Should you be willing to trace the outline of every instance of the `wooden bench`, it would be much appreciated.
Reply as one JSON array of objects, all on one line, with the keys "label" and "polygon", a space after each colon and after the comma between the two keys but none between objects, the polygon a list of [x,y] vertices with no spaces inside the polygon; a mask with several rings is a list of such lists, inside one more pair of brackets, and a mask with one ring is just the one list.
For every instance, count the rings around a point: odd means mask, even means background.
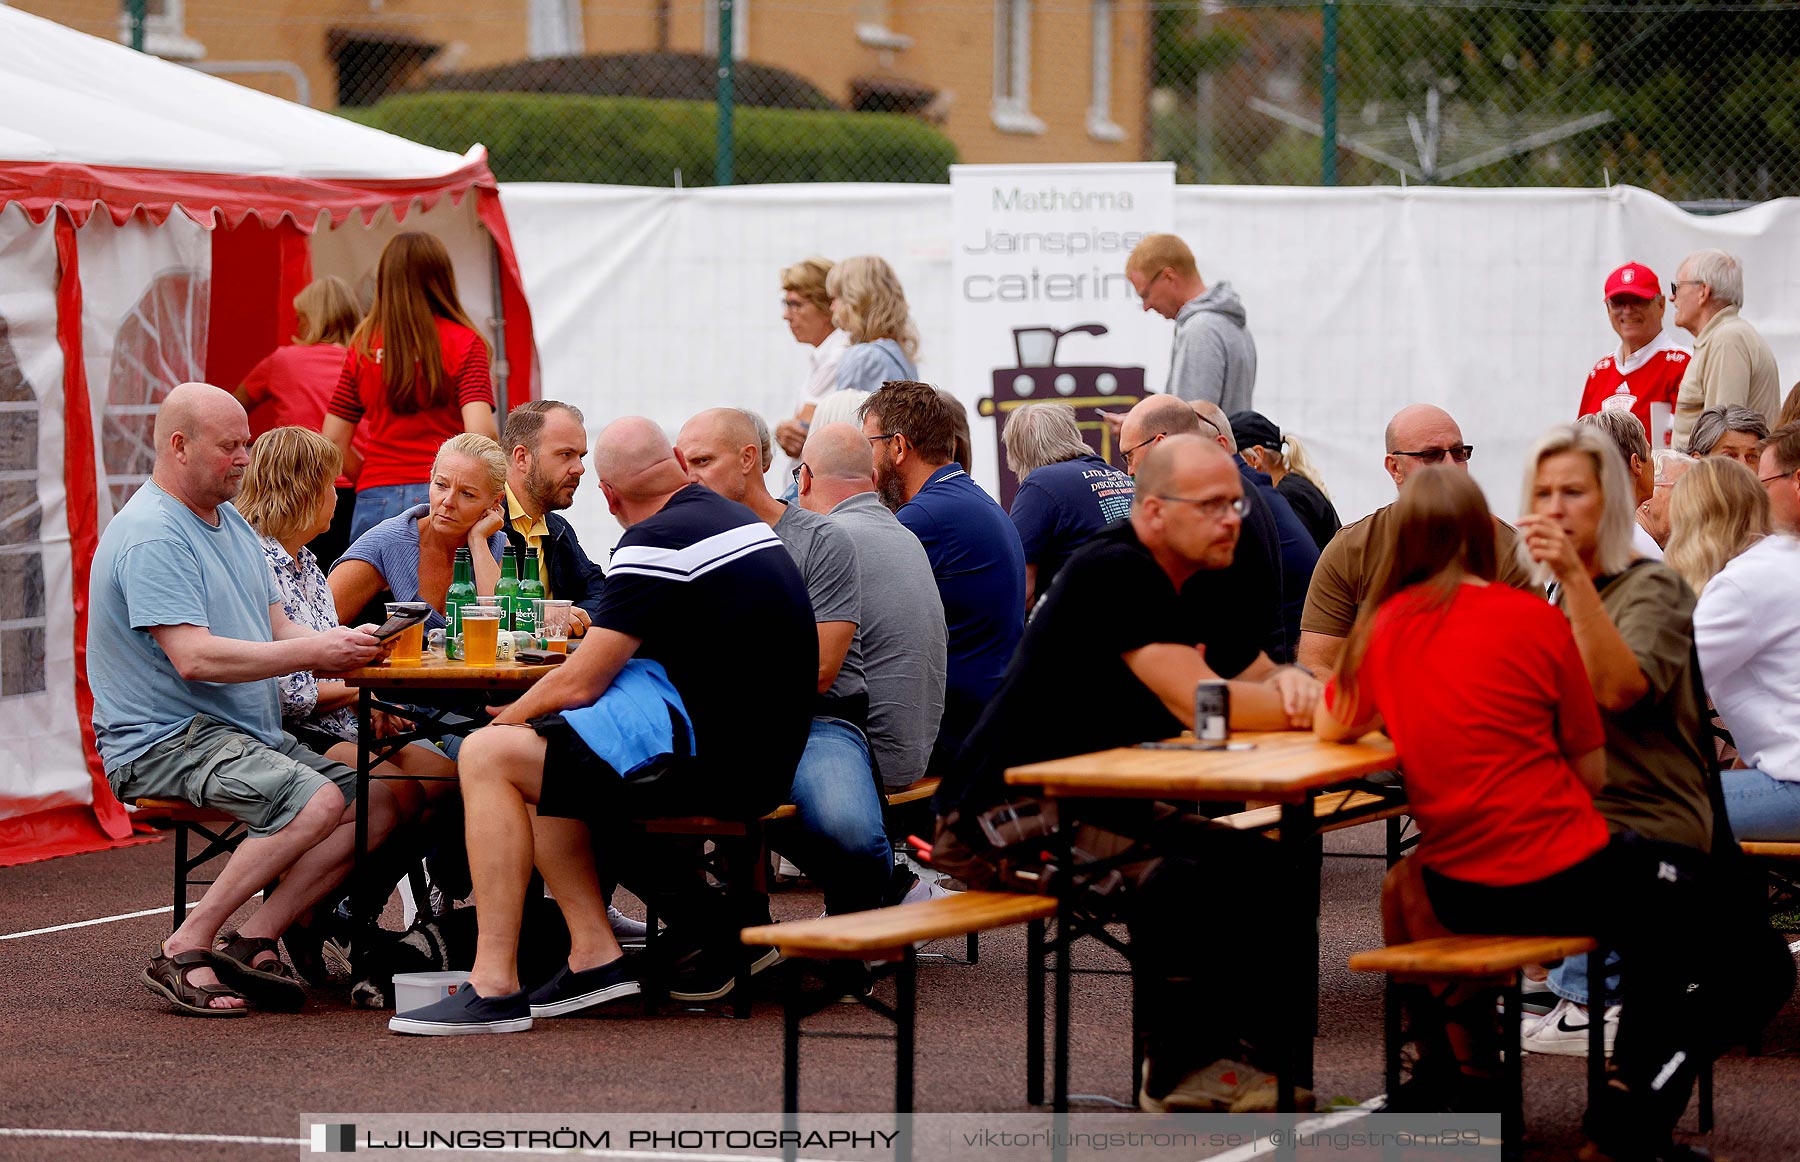
[{"label": "wooden bench", "polygon": [[[743,865],[743,871],[732,871],[716,865],[711,869],[725,888],[731,906],[747,906],[752,898],[767,895],[769,854],[766,832],[768,825],[797,818],[798,806],[787,802],[755,820],[733,820],[701,815],[647,819],[640,822],[646,833],[711,840],[724,862]],[[735,1018],[746,1019],[751,1015],[751,966],[754,960],[745,947],[733,983],[731,1012]],[[934,796],[940,779],[923,779],[894,792],[881,791],[885,810]],[[658,917],[647,907],[646,954],[654,954],[658,937]],[[645,1004],[653,1008],[662,1000],[663,982],[654,980],[645,991]],[[968,931],[967,964],[978,960],[978,944],[973,930]],[[653,966],[659,963],[654,955],[646,955],[646,962]]]},{"label": "wooden bench", "polygon": [[[1318,794],[1313,800],[1314,818],[1320,833],[1376,822],[1386,822],[1386,851],[1383,857],[1390,866],[1417,840],[1403,841],[1401,819],[1411,812],[1403,798],[1361,790],[1351,789]],[[1213,819],[1213,825],[1240,831],[1263,831],[1274,837],[1280,821],[1281,805],[1276,804],[1257,807]],[[1373,858],[1368,853],[1335,853],[1348,857]]]},{"label": "wooden bench", "polygon": [[[1030,925],[1033,944],[1042,943],[1044,922],[1057,914],[1057,901],[1052,897],[999,892],[971,891],[925,901],[850,914],[745,928],[740,937],[746,946],[772,946],[791,959],[886,961],[876,972],[896,976],[897,998],[892,1008],[870,997],[857,996],[860,1004],[893,1022],[896,1051],[895,1113],[912,1113],[916,1014],[916,943],[1026,923]],[[798,1112],[799,1048],[803,1021],[839,1000],[828,990],[809,997],[802,993],[798,973],[790,975],[784,1010],[784,1111]],[[810,1036],[877,1036],[870,1034],[814,1033]],[[1030,1063],[1034,1074],[1041,1075],[1041,1063]]]},{"label": "wooden bench", "polygon": [[[232,853],[247,835],[247,829],[243,823],[225,812],[196,806],[183,800],[148,798],[135,799],[136,819],[152,822],[167,822],[173,826],[175,845],[172,930],[185,922],[190,887],[211,885],[213,880],[194,878],[194,870],[220,855]],[[197,854],[190,854],[190,835],[198,834],[206,843]]]},{"label": "wooden bench", "polygon": [[[1523,1150],[1523,1079],[1521,1039],[1522,1007],[1521,987],[1522,970],[1529,965],[1546,964],[1575,955],[1588,955],[1589,979],[1597,989],[1605,979],[1605,954],[1596,941],[1588,937],[1543,936],[1459,935],[1425,940],[1356,953],[1349,960],[1350,970],[1387,974],[1384,1022],[1385,1078],[1388,1094],[1399,1088],[1402,1015],[1394,987],[1396,981],[1453,981],[1494,984],[1504,989],[1505,1084],[1508,1106],[1503,1112],[1503,1156],[1516,1159]],[[1590,1107],[1605,1081],[1603,1005],[1590,1009],[1587,1081]],[[1700,1133],[1712,1128],[1712,1070],[1709,1062],[1700,1074]]]}]

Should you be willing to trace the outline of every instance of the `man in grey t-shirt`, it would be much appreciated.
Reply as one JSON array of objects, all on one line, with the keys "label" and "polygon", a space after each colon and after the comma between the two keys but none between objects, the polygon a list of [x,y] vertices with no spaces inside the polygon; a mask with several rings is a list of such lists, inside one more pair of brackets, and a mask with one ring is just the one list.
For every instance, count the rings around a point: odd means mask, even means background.
[{"label": "man in grey t-shirt", "polygon": [[801,824],[797,835],[777,843],[820,887],[831,915],[880,907],[888,886],[892,861],[866,735],[869,705],[859,627],[864,613],[857,552],[850,538],[826,518],[773,498],[764,482],[755,416],[739,409],[721,408],[699,413],[683,426],[675,445],[693,481],[746,506],[772,527],[795,561],[807,587],[819,635],[819,694],[809,738],[789,793]]},{"label": "man in grey t-shirt", "polygon": [[878,498],[870,443],[853,424],[830,424],[810,434],[801,453],[800,504],[813,513],[824,514],[855,543],[863,601],[859,634],[869,698],[869,737],[883,783],[890,789],[905,787],[925,776],[942,713],[946,676],[946,628],[943,608],[926,551],[915,537]]},{"label": "man in grey t-shirt", "polygon": [[[87,653],[97,741],[110,786],[121,799],[170,798],[225,811],[247,824],[248,836],[141,975],[147,986],[185,1013],[197,1016],[243,1016],[247,1005],[292,1010],[304,1003],[304,993],[273,947],[290,922],[348,873],[355,775],[347,766],[308,751],[282,732],[275,677],[295,671],[348,669],[374,660],[380,643],[366,631],[341,627],[321,633],[296,625],[284,613],[256,534],[231,505],[250,459],[247,413],[226,391],[193,382],[171,390],[155,417],[153,476],[112,519],[100,540],[91,571]],[[230,941],[212,948],[220,927],[252,894],[279,878],[280,884]],[[392,800],[385,790],[372,799],[371,823],[378,834],[392,821]]]}]

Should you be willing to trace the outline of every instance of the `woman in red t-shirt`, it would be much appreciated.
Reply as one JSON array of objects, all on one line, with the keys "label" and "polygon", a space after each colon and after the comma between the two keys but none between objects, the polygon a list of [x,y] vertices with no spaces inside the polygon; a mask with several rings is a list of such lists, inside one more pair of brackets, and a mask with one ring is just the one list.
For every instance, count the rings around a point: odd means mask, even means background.
[{"label": "woman in red t-shirt", "polygon": [[389,241],[379,258],[374,304],[352,337],[323,430],[344,452],[346,465],[357,465],[350,440],[358,422],[367,421],[351,541],[384,519],[428,501],[428,481],[433,460],[444,441],[466,431],[497,439],[487,345],[459,304],[450,256],[436,237],[420,232],[403,232]]},{"label": "woman in red t-shirt", "polygon": [[[1494,524],[1478,487],[1462,469],[1429,467],[1408,479],[1396,507],[1395,542],[1350,636],[1314,728],[1325,739],[1347,739],[1384,728],[1394,741],[1421,839],[1417,851],[1390,871],[1383,892],[1384,931],[1390,944],[1460,932],[1591,935],[1619,951],[1633,968],[1614,1061],[1618,1073],[1586,1120],[1588,1133],[1603,1154],[1616,1158],[1663,1157],[1701,1062],[1714,1052],[1703,1006],[1723,1003],[1705,984],[1690,994],[1689,983],[1719,966],[1690,954],[1718,927],[1694,853],[1623,832],[1613,838],[1591,800],[1605,779],[1604,731],[1581,657],[1564,615],[1543,600],[1498,584]],[[1407,1004],[1421,1052],[1411,1080],[1389,1099],[1390,1110],[1501,1109],[1500,1035],[1493,992],[1462,985],[1456,989],[1408,989]]]},{"label": "woman in red t-shirt", "polygon": [[[339,380],[351,338],[362,316],[350,287],[338,276],[327,276],[311,282],[292,300],[298,329],[291,344],[279,347],[252,368],[235,394],[248,410],[252,439],[278,427],[297,426],[321,432],[329,402]],[[347,546],[355,492],[354,477],[340,475],[335,482],[337,501],[331,527],[307,545],[326,571]],[[358,439],[354,451],[360,453],[362,441]]]}]

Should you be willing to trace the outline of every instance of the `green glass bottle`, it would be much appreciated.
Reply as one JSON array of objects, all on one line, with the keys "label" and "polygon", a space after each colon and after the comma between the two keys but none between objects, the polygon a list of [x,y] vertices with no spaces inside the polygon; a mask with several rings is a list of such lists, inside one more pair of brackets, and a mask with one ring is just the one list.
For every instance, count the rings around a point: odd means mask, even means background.
[{"label": "green glass bottle", "polygon": [[446,634],[446,657],[459,660],[461,656],[462,615],[461,608],[464,603],[475,603],[477,593],[474,578],[472,553],[468,547],[460,547],[455,551],[452,581],[446,593],[444,613],[449,624]]},{"label": "green glass bottle", "polygon": [[536,642],[539,632],[535,602],[544,599],[547,594],[539,575],[539,560],[537,550],[528,546],[523,551],[522,576],[519,582],[513,629],[530,633]]},{"label": "green glass bottle", "polygon": [[501,631],[510,631],[515,628],[514,621],[519,585],[516,550],[509,546],[503,550],[500,578],[495,587],[495,595],[499,600],[501,611]]}]

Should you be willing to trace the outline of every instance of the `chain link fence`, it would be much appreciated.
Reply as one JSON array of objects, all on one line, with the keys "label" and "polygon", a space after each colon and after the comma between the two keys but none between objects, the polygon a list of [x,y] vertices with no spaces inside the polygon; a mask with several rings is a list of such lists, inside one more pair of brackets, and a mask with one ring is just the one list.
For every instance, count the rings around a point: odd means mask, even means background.
[{"label": "chain link fence", "polygon": [[[152,32],[173,16],[184,41],[205,46],[195,66],[242,75],[264,56],[299,73],[313,104],[448,150],[485,142],[500,178],[654,185],[834,181],[944,182],[951,162],[1173,160],[1182,182],[1293,184],[1639,185],[1684,203],[1762,200],[1800,190],[1800,0],[914,0],[390,0],[324,15],[217,0],[143,0]],[[240,78],[288,96],[282,77]]]}]

